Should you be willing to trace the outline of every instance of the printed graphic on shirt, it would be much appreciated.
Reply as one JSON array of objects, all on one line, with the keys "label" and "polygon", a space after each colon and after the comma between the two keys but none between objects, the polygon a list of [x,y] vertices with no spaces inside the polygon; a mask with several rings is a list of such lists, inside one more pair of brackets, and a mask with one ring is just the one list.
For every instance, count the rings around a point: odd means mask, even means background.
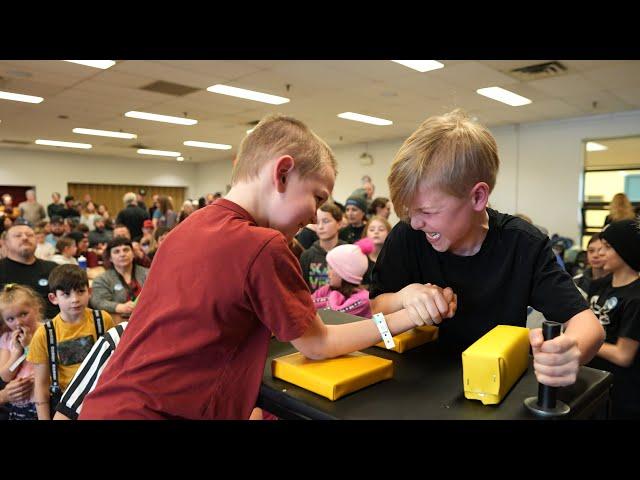
[{"label": "printed graphic on shirt", "polygon": [[599,303],[599,295],[594,295],[590,301],[590,308],[598,318],[600,322],[603,326],[610,324],[610,320],[609,313],[616,308],[618,304],[618,300],[615,296],[609,298],[605,300],[601,306]]},{"label": "printed graphic on shirt", "polygon": [[328,276],[328,269],[326,264],[314,262],[311,262],[309,266],[309,283],[312,291],[314,291],[321,287],[329,283]]},{"label": "printed graphic on shirt", "polygon": [[61,364],[65,366],[74,365],[82,362],[89,352],[94,342],[93,336],[90,335],[61,342],[57,344],[58,356]]}]

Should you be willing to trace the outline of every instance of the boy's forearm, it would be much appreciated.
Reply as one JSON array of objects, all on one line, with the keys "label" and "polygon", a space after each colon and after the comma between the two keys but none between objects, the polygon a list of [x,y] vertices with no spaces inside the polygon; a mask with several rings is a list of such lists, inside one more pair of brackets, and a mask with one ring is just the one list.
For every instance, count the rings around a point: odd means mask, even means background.
[{"label": "boy's forearm", "polygon": [[39,420],[50,420],[50,405],[49,382],[39,382],[37,377],[34,387],[34,395],[37,414]]},{"label": "boy's forearm", "polygon": [[623,365],[615,345],[607,343],[604,343],[596,355],[610,362],[619,366],[626,366]]},{"label": "boy's forearm", "polygon": [[587,363],[596,355],[603,344],[605,336],[605,332],[599,321],[589,308],[571,318],[568,322],[564,334],[570,336],[576,340],[580,353],[580,364],[582,365]]},{"label": "boy's forearm", "polygon": [[35,400],[37,415],[39,420],[50,420],[50,398],[47,390],[45,390],[46,396],[42,392],[38,393],[38,388],[36,388]]},{"label": "boy's forearm", "polygon": [[382,313],[386,315],[392,313],[397,312],[403,308],[402,302],[402,298],[399,292],[394,293],[387,293],[379,295],[371,301],[371,307],[372,313]]},{"label": "boy's forearm", "polygon": [[[319,350],[322,358],[332,358],[370,347],[382,341],[381,334],[373,320],[364,320],[362,321],[339,325],[326,325],[326,331],[325,340]],[[416,326],[410,319],[405,309],[392,314],[385,315],[385,319],[392,335],[396,335],[412,328]]]}]

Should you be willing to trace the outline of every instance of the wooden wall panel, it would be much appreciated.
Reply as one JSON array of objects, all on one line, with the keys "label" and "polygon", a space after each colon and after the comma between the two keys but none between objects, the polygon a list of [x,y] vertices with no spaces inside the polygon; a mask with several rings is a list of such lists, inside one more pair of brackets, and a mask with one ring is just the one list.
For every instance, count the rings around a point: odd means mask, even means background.
[{"label": "wooden wall panel", "polygon": [[141,188],[146,191],[145,200],[147,208],[151,206],[153,194],[172,196],[174,209],[178,213],[185,199],[186,187],[165,187],[141,185],[88,184],[82,183],[68,183],[68,189],[69,195],[73,195],[76,201],[82,201],[85,194],[90,193],[93,202],[97,205],[100,204],[105,204],[109,211],[111,218],[115,219],[119,211],[124,208],[122,198],[126,192],[131,192],[138,193]]}]

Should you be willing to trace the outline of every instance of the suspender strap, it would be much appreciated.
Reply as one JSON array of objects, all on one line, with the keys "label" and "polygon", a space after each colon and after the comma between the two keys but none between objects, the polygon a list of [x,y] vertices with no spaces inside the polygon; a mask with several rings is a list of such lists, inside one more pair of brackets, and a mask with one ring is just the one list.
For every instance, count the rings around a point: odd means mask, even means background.
[{"label": "suspender strap", "polygon": [[104,323],[102,315],[101,310],[93,310],[93,316],[94,324],[96,332],[98,338],[102,337],[104,334]]},{"label": "suspender strap", "polygon": [[51,387],[55,389],[59,388],[58,378],[57,359],[57,347],[56,336],[52,321],[47,321],[45,324],[45,328],[47,336],[48,348],[48,352],[50,372],[52,382]]}]

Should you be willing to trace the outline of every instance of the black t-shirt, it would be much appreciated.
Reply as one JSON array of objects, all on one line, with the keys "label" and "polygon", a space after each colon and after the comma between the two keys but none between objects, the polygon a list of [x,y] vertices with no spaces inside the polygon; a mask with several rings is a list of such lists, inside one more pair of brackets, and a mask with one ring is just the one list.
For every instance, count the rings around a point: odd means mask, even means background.
[{"label": "black t-shirt", "polygon": [[15,283],[25,285],[34,289],[43,299],[46,306],[45,317],[51,319],[59,313],[59,308],[49,302],[48,297],[49,290],[48,279],[50,272],[58,265],[54,262],[37,259],[34,264],[28,265],[5,258],[0,261],[0,288],[4,287],[7,283]]},{"label": "black t-shirt", "polygon": [[48,215],[50,219],[54,216],[62,216],[62,212],[65,210],[65,206],[62,204],[58,204],[52,203],[48,205],[47,210]]},{"label": "black t-shirt", "polygon": [[65,208],[60,211],[59,215],[63,218],[72,218],[79,217],[81,216],[78,210],[74,208]]},{"label": "black t-shirt", "polygon": [[359,227],[353,227],[351,224],[339,230],[339,239],[351,244],[361,239],[362,235],[365,226],[364,224]]},{"label": "black t-shirt", "polygon": [[316,232],[306,227],[304,227],[295,237],[305,250],[309,249],[313,244],[313,243],[319,239]]},{"label": "black t-shirt", "polygon": [[365,273],[363,277],[363,279],[361,283],[362,285],[367,286],[371,285],[372,279],[372,273],[376,263],[373,261],[368,257],[367,256],[368,264],[367,270]]},{"label": "black t-shirt", "polygon": [[116,219],[116,223],[121,223],[128,227],[133,241],[139,241],[142,236],[142,228],[144,220],[148,219],[148,215],[147,211],[142,209],[136,205],[131,204],[119,212]]},{"label": "black t-shirt", "polygon": [[[590,306],[604,327],[606,334],[605,342],[615,345],[621,336],[640,342],[640,278],[630,284],[619,287],[612,287],[612,275],[608,275],[593,281],[589,290]],[[634,417],[640,419],[640,354],[637,353],[630,367],[621,367],[597,356],[587,365],[591,367],[612,372],[614,376],[614,383],[612,393],[612,417],[617,418],[625,418]]]},{"label": "black t-shirt", "polygon": [[457,313],[453,318],[444,320],[440,327],[439,339],[463,350],[498,324],[526,327],[527,306],[532,306],[550,320],[563,323],[589,307],[575,286],[570,275],[558,265],[548,237],[533,226],[518,218],[488,208],[489,230],[478,253],[472,256],[459,256],[448,252],[440,253],[432,248],[422,231],[413,230],[408,223],[400,222],[391,231],[384,244],[373,271],[370,298],[386,293],[395,293],[411,283],[431,283],[443,288],[450,287],[458,297]]}]

